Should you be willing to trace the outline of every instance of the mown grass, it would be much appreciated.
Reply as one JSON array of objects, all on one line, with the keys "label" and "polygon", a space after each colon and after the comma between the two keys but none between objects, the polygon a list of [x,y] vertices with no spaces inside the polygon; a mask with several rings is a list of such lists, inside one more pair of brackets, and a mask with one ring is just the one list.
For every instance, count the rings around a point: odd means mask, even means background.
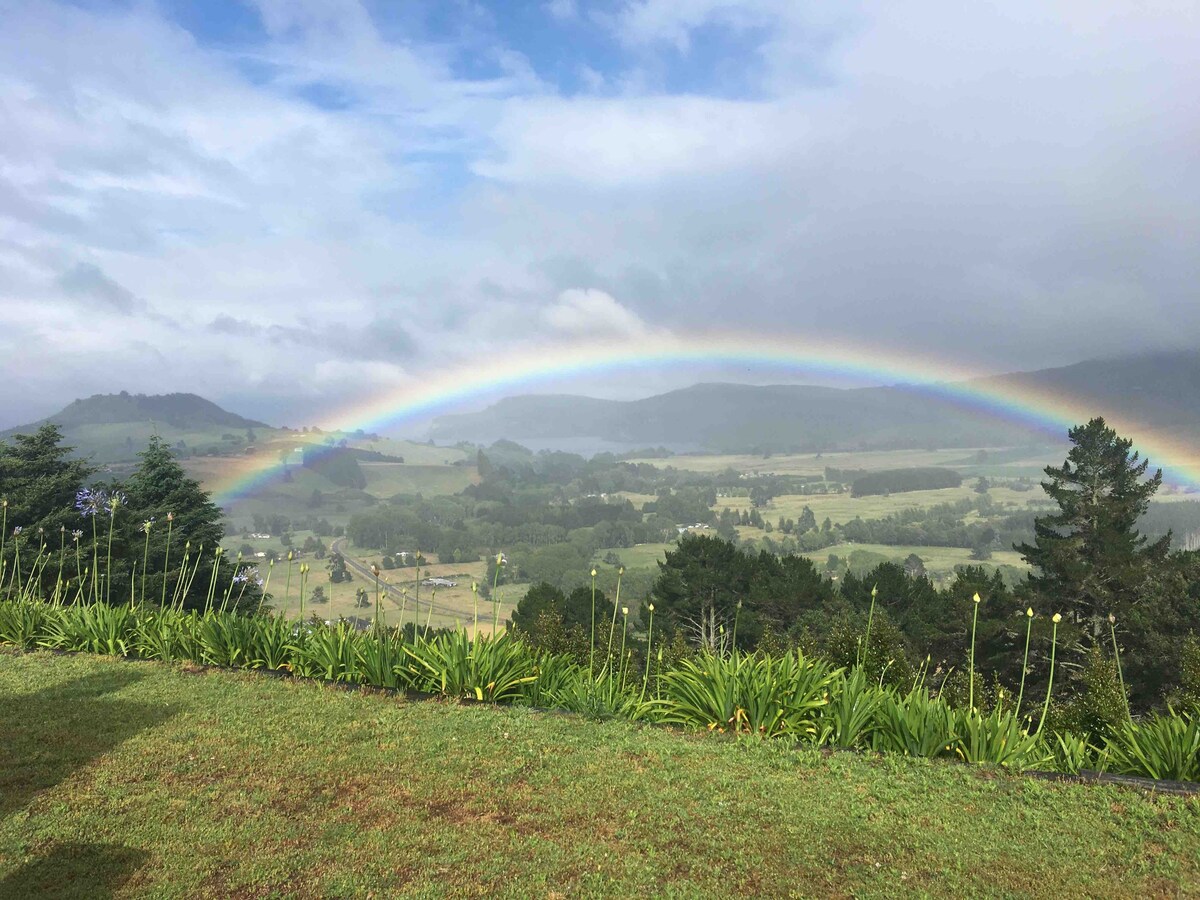
[{"label": "mown grass", "polygon": [[729,894],[788,896],[1165,896],[1200,891],[1200,802],[1115,788],[1047,783],[991,770],[917,760],[786,750],[782,744],[692,737],[618,722],[600,723],[518,709],[405,702],[380,694],[347,693],[310,683],[91,657],[0,653],[0,896],[305,897],[373,896],[715,896]]}]

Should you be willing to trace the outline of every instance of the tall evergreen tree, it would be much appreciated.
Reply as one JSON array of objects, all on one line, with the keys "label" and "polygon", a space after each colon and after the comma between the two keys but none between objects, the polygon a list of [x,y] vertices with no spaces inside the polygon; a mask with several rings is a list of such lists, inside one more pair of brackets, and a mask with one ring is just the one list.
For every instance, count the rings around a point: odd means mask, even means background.
[{"label": "tall evergreen tree", "polygon": [[[27,572],[43,545],[60,560],[66,555],[62,548],[74,548],[73,531],[81,527],[74,505],[77,494],[95,470],[88,462],[70,457],[73,448],[61,445],[63,436],[57,425],[47,424],[31,435],[15,434],[12,444],[0,443],[0,502],[4,503],[5,536],[1,544],[5,561],[4,571],[14,572],[14,554],[20,551],[22,559],[21,570]],[[52,590],[60,567],[56,564],[43,568],[42,589]],[[91,557],[91,531],[85,529],[83,554]],[[13,540],[13,534],[15,528],[21,528],[20,540]]]},{"label": "tall evergreen tree", "polygon": [[1099,417],[1068,432],[1073,446],[1062,466],[1048,466],[1042,487],[1059,508],[1057,513],[1036,518],[1034,544],[1024,543],[1015,547],[1035,569],[1026,586],[1033,596],[1044,600],[1046,610],[1062,613],[1094,636],[1098,636],[1109,613],[1123,614],[1140,602],[1157,569],[1167,560],[1171,534],[1151,543],[1135,527],[1162,481],[1161,469],[1145,479],[1150,462],[1131,449],[1133,441],[1122,438]]},{"label": "tall evergreen tree", "polygon": [[0,497],[8,501],[7,514],[8,528],[19,526],[28,534],[40,527],[47,533],[59,531],[60,526],[71,524],[78,518],[73,509],[74,499],[86,481],[96,470],[84,460],[70,458],[73,448],[61,444],[63,436],[57,425],[47,424],[31,435],[15,434],[12,444],[0,443]]},{"label": "tall evergreen tree", "polygon": [[[164,578],[168,603],[178,583],[186,544],[190,544],[190,566],[195,566],[198,552],[201,560],[189,597],[184,598],[184,606],[197,606],[205,599],[216,551],[224,535],[223,515],[198,482],[187,475],[170,448],[159,436],[152,436],[145,451],[139,454],[140,464],[122,486],[127,496],[127,512],[123,512],[126,533],[122,542],[132,557],[130,571],[134,580],[135,595],[141,593],[142,561],[146,560],[146,601],[151,602],[163,597]],[[227,560],[218,576],[219,595],[223,596],[233,576],[233,560]],[[233,596],[258,598],[256,585],[250,584],[243,593],[240,583]],[[129,597],[129,583],[114,584],[113,596]],[[151,521],[148,544],[144,528]],[[168,534],[171,548],[167,554]]]}]

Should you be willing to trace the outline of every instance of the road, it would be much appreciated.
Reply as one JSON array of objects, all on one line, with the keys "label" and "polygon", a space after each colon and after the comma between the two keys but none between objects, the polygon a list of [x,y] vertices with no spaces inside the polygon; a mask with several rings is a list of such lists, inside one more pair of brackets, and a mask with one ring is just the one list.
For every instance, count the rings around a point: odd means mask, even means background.
[{"label": "road", "polygon": [[[346,538],[340,538],[332,542],[330,552],[340,553],[345,561],[347,569],[353,574],[363,579],[367,586],[369,594],[375,582],[375,577],[371,568],[349,554],[345,548]],[[416,592],[412,591],[409,598],[414,605],[414,611],[424,610],[427,616],[431,606],[432,612],[454,618],[462,618],[463,610],[452,609],[443,605],[427,601],[417,602]],[[381,595],[392,601],[398,609],[403,602],[403,588],[386,582],[381,574],[378,584]],[[421,621],[418,614],[416,621]]]}]

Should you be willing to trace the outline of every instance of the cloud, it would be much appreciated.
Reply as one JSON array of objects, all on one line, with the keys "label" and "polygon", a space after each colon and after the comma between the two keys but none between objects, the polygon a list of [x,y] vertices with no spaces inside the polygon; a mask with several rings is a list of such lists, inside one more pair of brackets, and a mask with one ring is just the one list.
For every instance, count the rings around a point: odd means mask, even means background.
[{"label": "cloud", "polygon": [[659,334],[709,327],[836,338],[992,371],[1060,364],[1098,353],[1193,344],[1199,339],[1200,176],[1193,162],[1200,114],[1182,99],[1200,94],[1200,22],[1176,4],[1152,1],[1132,12],[1120,4],[817,4],[779,0],[632,0],[610,4],[551,2],[535,12],[539,28],[513,28],[502,5],[433,7],[266,0],[245,10],[251,24],[214,37],[171,16],[167,5],[5,4],[0,39],[0,378],[49,408],[96,390],[195,390],[263,405],[245,411],[271,421],[271,409],[340,404],[366,383],[388,385],[495,351],[565,336]]},{"label": "cloud", "polygon": [[106,276],[99,267],[88,263],[79,263],[59,277],[58,283],[67,294],[73,297],[98,302],[102,305],[118,312],[128,315],[144,308],[145,304],[126,288]]},{"label": "cloud", "polygon": [[554,303],[542,310],[539,317],[541,322],[556,333],[578,337],[615,336],[644,336],[649,330],[645,322],[604,291],[589,289],[570,289],[562,292]]},{"label": "cloud", "polygon": [[703,97],[655,96],[635,99],[586,97],[567,98],[534,98],[510,103],[491,136],[503,150],[496,158],[475,163],[477,174],[504,182],[576,183],[601,189],[651,185],[669,179],[698,179],[717,171],[758,169],[786,155],[790,143],[803,140],[796,127],[804,121],[805,113],[784,103],[746,103]]}]

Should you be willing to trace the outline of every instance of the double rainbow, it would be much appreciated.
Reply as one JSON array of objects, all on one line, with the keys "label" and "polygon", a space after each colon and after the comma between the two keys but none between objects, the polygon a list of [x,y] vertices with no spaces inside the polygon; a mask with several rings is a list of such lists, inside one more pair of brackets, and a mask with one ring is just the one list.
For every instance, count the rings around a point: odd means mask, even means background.
[{"label": "double rainbow", "polygon": [[[508,391],[525,391],[582,377],[621,373],[730,368],[800,379],[871,384],[901,384],[976,413],[1038,429],[1050,437],[1063,440],[1067,429],[1102,413],[1122,435],[1133,438],[1136,447],[1176,483],[1200,488],[1200,461],[1194,448],[1171,435],[1145,426],[1132,415],[1091,408],[1078,398],[1059,395],[1011,380],[987,379],[959,364],[867,346],[774,335],[698,332],[690,334],[652,335],[560,343],[486,357],[432,373],[330,414],[320,425],[324,430],[381,432],[408,422],[461,408],[471,401]],[[214,486],[214,500],[223,506],[255,492],[281,474],[285,464],[275,459],[251,458]]]}]

